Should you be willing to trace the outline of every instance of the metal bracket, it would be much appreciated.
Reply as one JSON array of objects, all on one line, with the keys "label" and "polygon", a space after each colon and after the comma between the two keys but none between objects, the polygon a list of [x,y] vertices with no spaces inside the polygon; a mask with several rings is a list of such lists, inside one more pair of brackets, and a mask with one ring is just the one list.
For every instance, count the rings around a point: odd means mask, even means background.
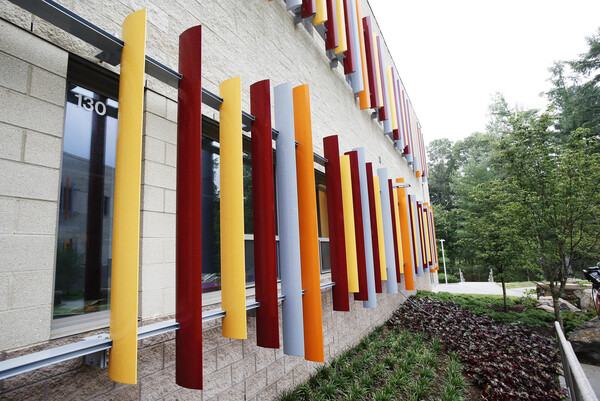
[{"label": "metal bracket", "polygon": [[303,20],[301,16],[301,7],[298,7],[294,12],[293,10],[294,18],[294,24],[296,24],[296,25],[302,22]]},{"label": "metal bracket", "polygon": [[[109,351],[106,349],[104,349],[85,355],[84,365],[91,366],[99,368],[103,368],[107,367],[108,363],[107,352]],[[109,339],[109,334],[101,334],[103,335],[92,336],[84,338],[83,341],[98,340],[102,340]]]},{"label": "metal bracket", "polygon": [[321,37],[324,40],[326,40],[326,34],[327,30],[324,23],[320,24],[315,26],[314,27],[316,31]]}]

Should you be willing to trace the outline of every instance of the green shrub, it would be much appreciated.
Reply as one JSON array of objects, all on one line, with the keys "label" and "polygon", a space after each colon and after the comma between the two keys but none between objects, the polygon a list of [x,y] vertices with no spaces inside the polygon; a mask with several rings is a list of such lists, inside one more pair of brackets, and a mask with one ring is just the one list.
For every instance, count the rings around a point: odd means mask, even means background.
[{"label": "green shrub", "polygon": [[[426,297],[455,303],[459,306],[469,309],[474,315],[488,314],[494,321],[499,322],[523,325],[530,327],[552,327],[555,319],[554,314],[549,313],[541,310],[535,309],[537,302],[536,298],[522,297],[507,297],[508,312],[502,311],[503,303],[503,297],[499,295],[452,294],[443,292],[437,293],[426,291],[418,291],[417,298]],[[586,322],[595,316],[595,312],[573,312],[563,311],[562,314],[564,327],[567,334],[571,332],[578,326]]]},{"label": "green shrub", "polygon": [[562,316],[564,328],[567,335],[569,334],[582,324],[592,319],[596,316],[596,311],[592,309],[592,310],[585,312],[578,312],[562,311]]},{"label": "green shrub", "polygon": [[460,282],[460,278],[458,276],[451,273],[448,273],[446,276],[442,273],[440,273],[439,276],[439,282],[442,283],[446,283],[445,277],[447,277],[447,283],[458,283]]}]

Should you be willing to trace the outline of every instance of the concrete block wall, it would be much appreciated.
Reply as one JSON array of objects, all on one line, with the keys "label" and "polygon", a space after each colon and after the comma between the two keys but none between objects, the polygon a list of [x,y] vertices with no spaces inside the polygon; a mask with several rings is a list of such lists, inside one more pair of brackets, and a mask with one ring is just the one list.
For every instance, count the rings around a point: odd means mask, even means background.
[{"label": "concrete block wall", "polygon": [[[30,399],[43,400],[162,400],[247,401],[271,400],[309,379],[324,364],[306,361],[302,358],[284,355],[282,349],[267,349],[256,346],[256,323],[253,314],[248,315],[248,340],[232,340],[221,336],[221,320],[206,322],[203,335],[204,391],[181,388],[175,382],[175,333],[171,332],[139,341],[138,350],[138,385],[124,385],[112,382],[107,375],[107,369],[95,368],[83,365],[81,358],[65,362],[8,379],[0,382],[0,400]],[[387,320],[391,313],[412,293],[403,290],[397,295],[377,294],[378,309],[364,309],[361,302],[351,300],[351,310],[347,312],[333,312],[332,306],[331,288],[322,290],[325,358],[326,363],[358,343],[362,337]],[[7,356],[11,357],[27,352],[21,349]]]},{"label": "concrete block wall", "polygon": [[20,29],[0,19],[0,305],[0,350],[47,341],[49,337],[51,318],[60,170],[61,161],[65,89],[66,85],[67,52],[35,36],[26,34]]},{"label": "concrete block wall", "polygon": [[140,229],[141,242],[140,247],[140,290],[139,294],[140,318],[146,319],[175,314],[175,262],[176,182],[177,142],[177,107],[175,102],[151,90],[145,90],[144,130],[142,156],[141,218]]}]

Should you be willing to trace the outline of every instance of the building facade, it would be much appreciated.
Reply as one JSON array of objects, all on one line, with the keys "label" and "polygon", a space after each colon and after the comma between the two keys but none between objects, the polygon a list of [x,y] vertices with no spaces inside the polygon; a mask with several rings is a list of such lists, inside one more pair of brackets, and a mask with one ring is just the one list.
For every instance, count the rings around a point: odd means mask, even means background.
[{"label": "building facade", "polygon": [[[120,66],[98,59],[99,48],[66,31],[56,21],[28,10],[24,2],[0,0],[0,364],[25,356],[35,359],[41,351],[108,337],[110,320],[112,249],[119,100]],[[344,71],[344,59],[325,49],[327,33],[313,25],[314,17],[302,19],[299,11],[290,10],[282,0],[170,1],[105,0],[96,2],[61,0],[59,6],[111,35],[120,38],[123,20],[135,10],[147,8],[146,55],[177,71],[180,35],[192,26],[202,25],[202,87],[216,94],[222,81],[241,76],[241,109],[250,112],[250,84],[269,78],[272,89],[280,84],[309,85],[313,153],[324,156],[323,138],[337,134],[341,153],[361,148],[374,170],[386,167],[389,178],[404,180],[406,193],[425,206],[429,200],[423,151],[419,168],[405,152],[406,141],[393,136],[376,108],[362,108]],[[257,346],[255,309],[247,311],[247,340],[222,337],[222,319],[207,317],[222,308],[220,265],[223,248],[219,235],[220,172],[219,109],[202,106],[202,261],[202,283],[198,283],[204,314],[202,349],[204,389],[187,389],[176,384],[176,329],[142,339],[137,343],[137,384],[120,384],[109,379],[105,362],[81,356],[53,362],[47,366],[0,380],[0,399],[164,399],[245,400],[271,399],[305,381],[322,363],[284,354],[283,348],[270,349]],[[178,92],[173,86],[147,73],[144,80],[140,199],[138,321],[140,327],[174,320],[176,310],[176,239]],[[421,215],[423,252],[416,250],[427,263],[414,273],[414,289],[407,289],[404,273],[394,295],[386,286],[376,295],[377,309],[366,308],[350,294],[349,312],[333,311],[330,245],[324,163],[314,163],[315,172],[323,346],[325,363],[356,343],[389,316],[416,289],[429,289],[437,282],[435,244],[433,230],[426,231],[426,214]],[[249,304],[255,299],[253,250],[251,134],[242,132],[243,151],[245,295]],[[408,98],[396,114],[395,131],[406,136],[413,125],[415,154],[422,137]],[[373,34],[382,36],[367,0],[353,8],[371,19]],[[380,49],[386,65],[397,68],[384,44]],[[397,99],[404,99],[404,85],[398,80]]]}]

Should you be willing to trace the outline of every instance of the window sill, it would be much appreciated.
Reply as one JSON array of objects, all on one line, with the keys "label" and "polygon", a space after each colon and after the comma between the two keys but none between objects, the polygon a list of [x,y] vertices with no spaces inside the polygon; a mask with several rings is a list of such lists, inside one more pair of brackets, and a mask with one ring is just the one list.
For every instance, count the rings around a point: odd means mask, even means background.
[{"label": "window sill", "polygon": [[110,311],[107,310],[83,315],[60,318],[52,320],[50,335],[50,339],[54,339],[78,334],[101,329],[108,328],[110,323]]}]

